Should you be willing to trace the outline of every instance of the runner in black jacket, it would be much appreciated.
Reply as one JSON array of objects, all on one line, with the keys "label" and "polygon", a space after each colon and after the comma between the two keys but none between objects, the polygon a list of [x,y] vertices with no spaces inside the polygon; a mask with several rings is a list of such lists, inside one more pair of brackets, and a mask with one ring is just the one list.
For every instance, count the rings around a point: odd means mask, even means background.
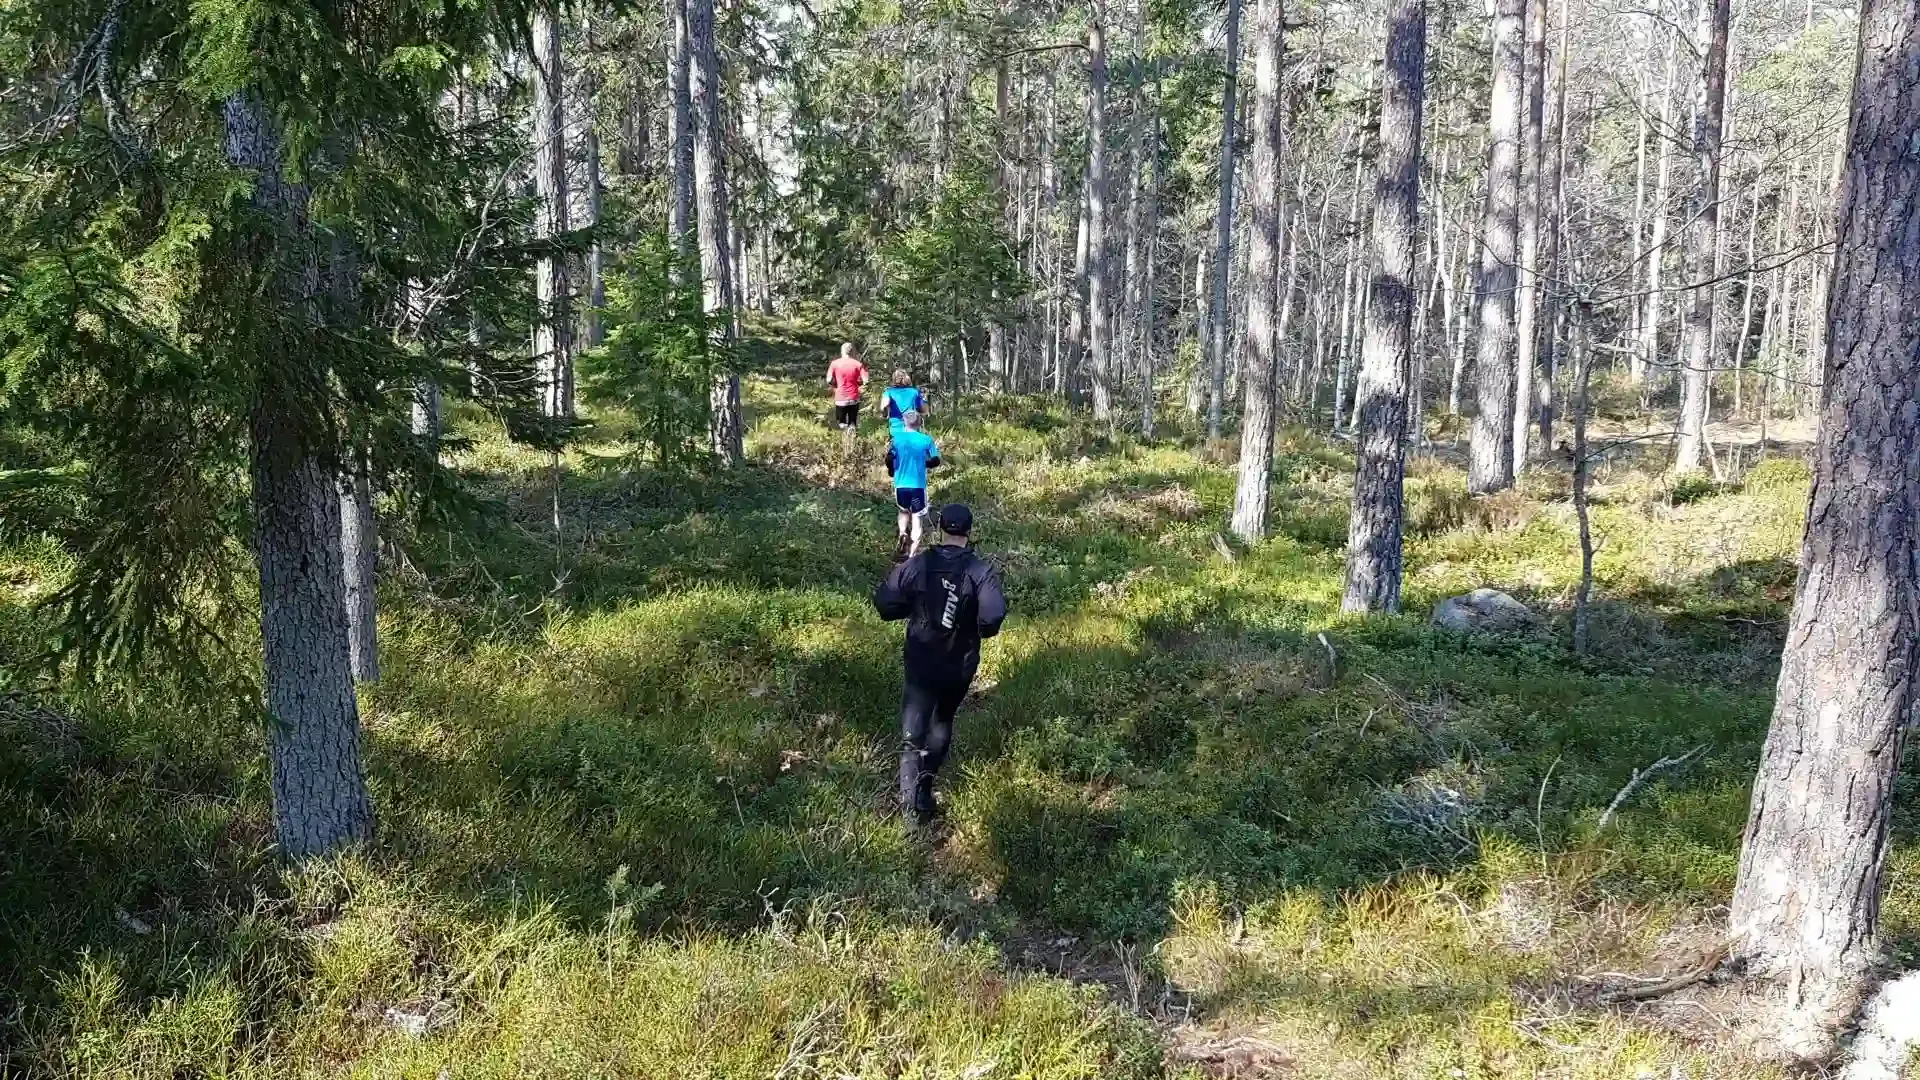
[{"label": "runner in black jacket", "polygon": [[904,651],[905,681],[901,718],[903,741],[899,770],[900,800],[924,824],[934,815],[933,780],[950,748],[953,719],[979,666],[981,640],[997,634],[1008,610],[996,571],[968,548],[973,516],[966,506],[952,503],[939,512],[940,543],[894,568],[873,594],[873,604],[884,621],[909,620]]}]

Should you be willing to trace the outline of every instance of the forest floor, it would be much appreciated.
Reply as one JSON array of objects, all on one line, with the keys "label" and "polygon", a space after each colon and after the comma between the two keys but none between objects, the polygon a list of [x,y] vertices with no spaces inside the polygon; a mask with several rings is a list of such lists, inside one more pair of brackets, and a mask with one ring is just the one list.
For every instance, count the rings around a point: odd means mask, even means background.
[{"label": "forest floor", "polygon": [[[725,474],[667,475],[635,462],[623,422],[602,416],[567,461],[556,544],[547,463],[468,414],[458,466],[480,498],[460,524],[394,529],[381,589],[384,678],[362,698],[380,838],[370,850],[288,875],[274,863],[260,729],[243,709],[184,708],[163,686],[0,695],[0,1075],[488,1077],[1364,1077],[1473,1078],[1765,1077],[1711,980],[1646,1002],[1618,995],[1700,962],[1730,890],[1793,577],[1807,471],[1786,457],[1754,466],[1739,483],[1678,485],[1624,459],[1597,476],[1598,595],[1592,656],[1570,654],[1565,623],[1577,571],[1565,468],[1531,470],[1517,491],[1474,502],[1443,457],[1416,458],[1408,486],[1407,616],[1356,620],[1337,614],[1351,462],[1342,444],[1290,429],[1279,438],[1273,539],[1247,550],[1217,543],[1234,482],[1222,450],[1106,438],[1046,400],[1012,398],[936,407],[931,426],[947,457],[933,494],[974,505],[980,548],[1001,565],[1014,611],[962,716],[945,790],[950,827],[936,843],[910,839],[890,812],[900,632],[872,615],[867,595],[888,566],[892,523],[874,431],[843,461],[806,356],[749,381],[748,466]],[[64,573],[58,548],[16,523],[0,543],[0,691],[45,629],[31,607]],[[1540,635],[1466,639],[1425,625],[1435,601],[1484,584],[1507,590],[1550,618]],[[1902,798],[1885,914],[1898,960],[1920,952],[1920,819]],[[1700,750],[1617,800],[1637,769]]]}]

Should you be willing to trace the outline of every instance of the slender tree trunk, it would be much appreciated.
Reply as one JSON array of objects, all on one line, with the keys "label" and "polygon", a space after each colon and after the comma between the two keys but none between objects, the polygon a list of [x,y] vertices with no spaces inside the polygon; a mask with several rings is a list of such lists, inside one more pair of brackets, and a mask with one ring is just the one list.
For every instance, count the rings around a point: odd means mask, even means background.
[{"label": "slender tree trunk", "polygon": [[1730,916],[1734,955],[1748,973],[1784,983],[1788,1049],[1823,1056],[1858,1001],[1858,994],[1879,956],[1879,918],[1893,793],[1920,672],[1920,313],[1920,162],[1911,149],[1920,143],[1920,15],[1911,4],[1866,0],[1860,16],[1860,45],[1833,264],[1822,411],[1799,579],[1782,658],[1770,730],[1762,753]]},{"label": "slender tree trunk", "polygon": [[[550,0],[544,0],[534,9],[533,36],[535,66],[533,116],[535,178],[541,235],[550,239],[570,231],[565,114],[565,71],[559,19]],[[573,416],[573,322],[571,284],[567,257],[554,252],[540,256],[535,269],[539,310],[533,346],[540,379],[542,410],[550,417]]]},{"label": "slender tree trunk", "polygon": [[1559,0],[1560,47],[1556,58],[1552,88],[1553,116],[1550,130],[1553,146],[1551,165],[1543,168],[1543,214],[1546,221],[1546,263],[1550,284],[1543,300],[1556,315],[1547,328],[1545,372],[1537,396],[1537,413],[1543,451],[1552,452],[1555,414],[1555,386],[1559,371],[1560,339],[1554,328],[1565,325],[1566,305],[1559,301],[1565,287],[1564,183],[1566,170],[1568,133],[1567,106],[1567,68],[1571,43],[1570,0]]},{"label": "slender tree trunk", "polygon": [[1254,81],[1251,122],[1252,144],[1248,179],[1251,226],[1246,283],[1247,307],[1241,350],[1244,385],[1237,487],[1229,528],[1235,536],[1250,543],[1266,533],[1273,445],[1277,366],[1277,287],[1286,207],[1279,186],[1284,154],[1284,117],[1280,99],[1283,20],[1283,0],[1255,0],[1253,29]]},{"label": "slender tree trunk", "polygon": [[1574,468],[1572,483],[1572,497],[1577,521],[1581,560],[1581,575],[1576,593],[1573,620],[1573,650],[1576,655],[1586,655],[1589,643],[1589,615],[1593,578],[1594,543],[1592,538],[1588,494],[1591,466],[1587,434],[1589,408],[1590,354],[1587,335],[1588,312],[1584,301],[1575,301],[1570,314],[1573,362],[1573,446]]},{"label": "slender tree trunk", "polygon": [[1205,406],[1211,327],[1211,279],[1208,248],[1203,245],[1195,253],[1194,303],[1195,334],[1197,361],[1192,376],[1188,381],[1186,402],[1189,415],[1196,418],[1201,416]]},{"label": "slender tree trunk", "polygon": [[1093,417],[1097,423],[1112,424],[1113,331],[1112,326],[1108,213],[1106,124],[1108,71],[1102,0],[1091,0],[1087,42],[1089,58],[1088,197],[1088,245],[1087,304],[1089,311],[1089,350]]},{"label": "slender tree trunk", "polygon": [[[361,761],[360,730],[350,662],[341,547],[342,527],[335,478],[294,420],[304,412],[288,399],[285,379],[259,379],[250,413],[252,494],[268,722],[267,733],[276,833],[284,855],[303,860],[373,836],[373,811]],[[282,142],[265,101],[241,91],[223,102],[226,159],[256,176],[253,203],[276,224],[276,251],[298,250],[308,243],[307,190],[281,174]],[[281,304],[311,306],[315,276],[311,267],[281,270],[275,285]],[[327,378],[323,369],[311,372],[316,381]]]},{"label": "slender tree trunk", "polygon": [[1397,0],[1389,14],[1379,122],[1379,146],[1373,220],[1373,275],[1364,353],[1357,390],[1361,406],[1356,435],[1356,476],[1350,518],[1343,610],[1349,612],[1398,611],[1403,568],[1402,529],[1407,389],[1405,374],[1411,368],[1414,343],[1409,334],[1416,292],[1414,280],[1414,238],[1418,231],[1419,175],[1425,76],[1426,0]]},{"label": "slender tree trunk", "polygon": [[670,158],[669,234],[674,237],[683,255],[691,260],[695,255],[696,239],[693,232],[694,202],[694,165],[691,90],[691,59],[687,7],[688,0],[667,0],[668,49],[667,63],[670,104],[666,111],[668,153]]},{"label": "slender tree trunk", "polygon": [[1462,298],[1455,306],[1456,312],[1451,349],[1451,367],[1449,389],[1449,413],[1455,417],[1461,414],[1461,395],[1467,363],[1467,347],[1470,320],[1477,316],[1477,305],[1468,301],[1476,294],[1471,277],[1477,274],[1481,248],[1478,231],[1466,236],[1465,264],[1462,268],[1462,280],[1457,291]]},{"label": "slender tree trunk", "polygon": [[[1630,226],[1630,268],[1638,274],[1647,256],[1644,246],[1647,209],[1647,150],[1651,124],[1648,115],[1651,97],[1648,87],[1649,78],[1644,67],[1638,73],[1634,208]],[[1632,303],[1628,316],[1627,330],[1632,346],[1628,351],[1628,377],[1635,383],[1643,381],[1646,375],[1646,356],[1641,348],[1644,301]]]},{"label": "slender tree trunk", "polygon": [[[1010,125],[1009,76],[1006,57],[998,59],[995,69],[995,120],[994,135],[996,150],[995,180],[997,201],[1004,225],[1009,205],[1008,154],[1005,135]],[[1008,365],[1008,349],[1007,334],[1003,316],[997,310],[1002,299],[996,286],[993,295],[996,311],[988,326],[989,390],[996,394],[1006,391]]]},{"label": "slender tree trunk", "polygon": [[1365,264],[1361,246],[1362,222],[1360,203],[1363,161],[1357,159],[1350,191],[1345,268],[1343,274],[1338,344],[1338,360],[1332,406],[1331,430],[1336,434],[1341,430],[1350,378],[1358,350],[1353,347],[1356,326],[1361,319],[1355,314],[1364,285],[1363,268]]},{"label": "slender tree trunk", "polygon": [[[1317,399],[1325,345],[1325,289],[1309,288],[1309,295],[1313,318],[1312,332],[1314,341],[1313,360],[1310,371],[1304,363],[1296,373],[1295,401],[1304,403],[1303,413],[1311,424],[1317,409]],[[1321,205],[1314,232],[1317,267],[1312,283],[1317,287],[1326,275],[1328,227],[1333,184],[1323,186]]]},{"label": "slender tree trunk", "polygon": [[[1275,384],[1276,410],[1285,381],[1299,276],[1299,220],[1304,204],[1306,171],[1304,162],[1298,162],[1294,197],[1283,212],[1284,246],[1286,253],[1286,265],[1279,291],[1280,313],[1275,342],[1276,377]],[[1296,387],[1301,364],[1297,358],[1293,364]],[[1293,398],[1297,403],[1297,391]]]},{"label": "slender tree trunk", "polygon": [[1648,250],[1646,255],[1645,312],[1641,320],[1638,358],[1641,375],[1649,374],[1648,368],[1659,365],[1659,345],[1663,303],[1662,274],[1668,231],[1672,148],[1674,143],[1673,100],[1676,75],[1676,46],[1673,37],[1668,38],[1655,170],[1656,174]]},{"label": "slender tree trunk", "polygon": [[1752,333],[1755,306],[1754,295],[1757,283],[1756,271],[1758,222],[1760,217],[1761,186],[1756,178],[1750,209],[1746,253],[1746,271],[1743,277],[1743,297],[1740,330],[1733,344],[1733,412],[1736,419],[1744,413],[1744,398],[1745,358],[1748,340]]},{"label": "slender tree trunk", "polygon": [[1219,159],[1219,192],[1216,223],[1216,252],[1213,268],[1213,289],[1211,299],[1211,337],[1202,342],[1208,366],[1207,437],[1217,440],[1221,434],[1226,376],[1226,348],[1228,333],[1228,286],[1232,257],[1233,207],[1235,151],[1238,136],[1236,112],[1239,54],[1238,46],[1241,0],[1227,0],[1221,148]]},{"label": "slender tree trunk", "polygon": [[350,669],[355,683],[373,683],[379,680],[378,644],[375,597],[378,556],[378,541],[369,471],[370,463],[366,448],[353,448],[348,465],[339,481],[339,508],[340,512],[344,609],[347,613]]},{"label": "slender tree trunk", "polygon": [[1522,473],[1528,460],[1533,423],[1535,370],[1538,362],[1539,331],[1541,202],[1545,89],[1545,22],[1546,0],[1525,0],[1524,122],[1522,127],[1519,226],[1519,251],[1514,402],[1511,439],[1514,475]]},{"label": "slender tree trunk", "polygon": [[1077,378],[1084,359],[1087,334],[1087,277],[1091,259],[1090,238],[1090,192],[1083,177],[1078,209],[1075,256],[1072,280],[1069,284],[1069,315],[1062,362],[1056,370],[1056,392],[1064,396],[1068,393],[1072,379]]},{"label": "slender tree trunk", "polygon": [[1144,285],[1137,307],[1141,326],[1140,344],[1142,435],[1149,440],[1153,439],[1156,407],[1156,373],[1158,355],[1156,286],[1160,229],[1159,207],[1163,174],[1159,104],[1159,83],[1157,78],[1154,85],[1153,125],[1147,165],[1152,174],[1143,245],[1145,250]]},{"label": "slender tree trunk", "polygon": [[1685,343],[1682,376],[1682,399],[1675,469],[1683,473],[1702,467],[1713,363],[1712,322],[1719,286],[1696,284],[1714,279],[1719,245],[1718,200],[1731,0],[1701,0],[1699,36],[1706,44],[1693,136],[1697,184],[1687,230],[1687,274],[1692,283],[1685,323]]},{"label": "slender tree trunk", "polygon": [[[698,240],[706,311],[719,314],[723,338],[731,342],[735,303],[731,268],[720,100],[721,87],[714,21],[714,0],[688,0],[689,41],[691,58],[690,85],[692,103],[695,194]],[[743,435],[739,376],[725,359],[725,369],[716,374],[710,397],[710,440],[713,453],[723,464],[735,464],[743,458]]]},{"label": "slender tree trunk", "polygon": [[1516,349],[1515,308],[1518,208],[1520,190],[1519,159],[1524,98],[1523,19],[1525,0],[1497,0],[1493,34],[1493,73],[1487,159],[1488,188],[1483,220],[1479,288],[1480,331],[1475,375],[1478,407],[1470,443],[1469,491],[1486,495],[1513,485],[1512,445]]},{"label": "slender tree trunk", "polygon": [[[607,304],[603,268],[603,248],[597,236],[589,247],[586,260],[588,306],[584,319],[585,347],[596,348],[604,342],[602,314]],[[595,228],[599,226],[603,209],[603,193],[599,141],[593,124],[589,123],[584,129],[586,218],[583,226]]]},{"label": "slender tree trunk", "polygon": [[[423,375],[415,379],[410,410],[410,431],[426,453],[436,460],[441,439],[443,402],[441,386],[433,376]],[[405,284],[402,304],[405,321],[418,327],[425,317],[424,285],[418,277],[407,277]]]}]

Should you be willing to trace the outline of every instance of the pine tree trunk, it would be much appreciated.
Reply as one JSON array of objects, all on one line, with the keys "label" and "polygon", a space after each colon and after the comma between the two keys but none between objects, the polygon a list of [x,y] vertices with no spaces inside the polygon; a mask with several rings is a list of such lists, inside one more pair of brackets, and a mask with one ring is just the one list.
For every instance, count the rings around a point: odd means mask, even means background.
[{"label": "pine tree trunk", "polygon": [[[285,380],[261,379],[250,415],[254,542],[258,561],[268,746],[276,831],[282,853],[298,861],[372,838],[373,811],[361,761],[359,719],[351,672],[341,544],[342,526],[335,477],[293,419],[303,413],[284,398]],[[243,91],[222,105],[228,161],[257,175],[253,203],[278,224],[277,250],[297,250],[308,242],[307,189],[282,178],[282,144],[265,102]],[[311,267],[282,272],[276,287],[281,302],[293,306],[308,304],[315,289]]]},{"label": "pine tree trunk", "polygon": [[1518,208],[1520,190],[1519,159],[1524,98],[1523,19],[1525,0],[1497,0],[1493,32],[1493,72],[1487,158],[1488,187],[1482,229],[1483,236],[1479,280],[1479,336],[1475,374],[1478,410],[1474,420],[1470,450],[1468,487],[1473,494],[1489,494],[1513,485],[1512,449],[1516,347],[1515,310]]},{"label": "pine tree trunk", "polygon": [[1522,131],[1519,224],[1518,294],[1516,300],[1516,350],[1512,445],[1514,475],[1522,474],[1528,461],[1532,429],[1539,333],[1541,205],[1545,87],[1545,0],[1527,0],[1524,74],[1524,119]]},{"label": "pine tree trunk", "polygon": [[378,544],[367,451],[358,447],[349,454],[349,464],[339,481],[338,496],[341,530],[343,601],[348,623],[350,668],[355,683],[375,683],[379,678],[376,596]]},{"label": "pine tree trunk", "polygon": [[1398,0],[1390,11],[1379,119],[1379,146],[1373,220],[1373,267],[1363,360],[1356,391],[1361,413],[1356,433],[1356,475],[1350,518],[1343,612],[1398,611],[1403,568],[1402,530],[1407,394],[1406,373],[1412,366],[1411,320],[1415,300],[1414,239],[1418,229],[1418,196],[1425,75],[1426,0]]},{"label": "pine tree trunk", "polygon": [[1789,1049],[1824,1054],[1879,954],[1879,919],[1893,791],[1920,670],[1920,365],[1920,161],[1911,151],[1920,141],[1920,13],[1911,4],[1866,0],[1860,16],[1860,46],[1832,272],[1823,402],[1799,579],[1782,658],[1771,725],[1763,748],[1730,916],[1735,958],[1751,974],[1784,982]]},{"label": "pine tree trunk", "polygon": [[1250,543],[1266,533],[1273,447],[1277,368],[1277,285],[1285,227],[1285,202],[1279,190],[1284,148],[1284,117],[1280,99],[1283,20],[1283,0],[1255,0],[1253,19],[1254,86],[1251,111],[1248,209],[1251,223],[1246,286],[1247,303],[1245,329],[1241,341],[1241,364],[1244,376],[1238,480],[1229,531]]},{"label": "pine tree trunk", "polygon": [[[714,0],[688,0],[695,206],[705,309],[719,315],[723,340],[732,340],[735,300],[731,269],[720,101],[721,88],[714,19]],[[713,454],[724,465],[736,464],[744,457],[740,381],[727,360],[728,369],[716,374],[710,397],[710,443]]]},{"label": "pine tree trunk", "polygon": [[1663,303],[1662,276],[1668,231],[1673,135],[1673,96],[1676,73],[1676,45],[1671,35],[1668,39],[1660,118],[1650,229],[1645,276],[1645,312],[1640,322],[1640,341],[1636,356],[1641,377],[1651,375],[1650,367],[1660,366],[1659,347]]},{"label": "pine tree trunk", "polygon": [[[551,0],[544,0],[534,9],[533,38],[535,67],[533,109],[534,168],[541,237],[552,238],[570,231],[565,114],[565,72],[559,21]],[[549,253],[538,258],[535,271],[539,306],[533,346],[539,377],[542,411],[551,417],[573,416],[573,323],[570,273],[565,256]]]},{"label": "pine tree trunk", "polygon": [[670,104],[666,111],[668,151],[670,156],[669,231],[684,256],[691,261],[697,245],[693,231],[694,205],[694,153],[691,93],[691,60],[687,0],[667,0],[668,47],[667,63]]},{"label": "pine tree trunk", "polygon": [[1687,275],[1692,285],[1686,317],[1682,377],[1682,400],[1675,470],[1686,473],[1702,466],[1713,360],[1712,332],[1715,303],[1720,293],[1718,286],[1698,284],[1714,279],[1719,247],[1718,200],[1728,44],[1731,11],[1730,0],[1701,0],[1699,37],[1707,43],[1693,133],[1696,185],[1687,231]]},{"label": "pine tree trunk", "polygon": [[1106,126],[1108,69],[1102,0],[1093,0],[1090,6],[1087,43],[1089,56],[1088,127],[1088,246],[1087,303],[1089,311],[1089,343],[1093,417],[1097,423],[1112,423],[1112,395],[1113,341],[1108,224],[1108,200]]},{"label": "pine tree trunk", "polygon": [[1207,438],[1218,439],[1221,434],[1226,381],[1226,346],[1228,334],[1228,286],[1232,260],[1234,169],[1237,138],[1236,100],[1238,77],[1241,0],[1227,0],[1221,146],[1219,158],[1219,192],[1216,216],[1216,236],[1209,324],[1210,335],[1201,342],[1208,375],[1207,414]]}]

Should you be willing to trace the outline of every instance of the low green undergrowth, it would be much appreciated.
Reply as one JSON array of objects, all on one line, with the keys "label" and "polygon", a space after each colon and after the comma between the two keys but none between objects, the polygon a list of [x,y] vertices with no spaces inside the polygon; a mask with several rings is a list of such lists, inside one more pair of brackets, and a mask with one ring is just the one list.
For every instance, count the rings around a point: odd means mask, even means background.
[{"label": "low green undergrowth", "polygon": [[[1210,1067],[1207,1047],[1252,1038],[1301,1076],[1760,1076],[1701,1032],[1600,1005],[1581,978],[1664,965],[1729,892],[1792,579],[1805,470],[1766,462],[1742,486],[1675,501],[1626,469],[1598,478],[1596,651],[1572,656],[1563,624],[1578,570],[1570,515],[1547,468],[1517,493],[1475,501],[1445,458],[1417,459],[1409,483],[1408,615],[1355,620],[1337,615],[1350,458],[1313,434],[1282,434],[1273,538],[1247,549],[1216,540],[1232,496],[1231,471],[1178,444],[1101,433],[1046,399],[935,400],[931,426],[947,457],[933,494],[974,504],[980,547],[1001,565],[1016,615],[988,652],[946,783],[951,833],[937,846],[911,840],[889,814],[899,633],[871,616],[866,594],[888,565],[892,516],[873,432],[845,457],[809,378],[761,375],[748,386],[750,465],[734,472],[664,472],[637,457],[623,418],[604,415],[564,462],[559,534],[551,526],[554,473],[473,415],[460,420],[475,444],[457,459],[479,509],[460,525],[390,526],[382,614],[384,678],[362,698],[380,835],[373,849],[289,877],[273,861],[260,731],[246,713],[149,684],[54,686],[0,699],[0,1034],[8,1068],[48,1075],[1147,1077]],[[47,634],[32,606],[66,571],[58,544],[18,526],[0,536],[0,646],[22,658]],[[1540,636],[1473,640],[1428,630],[1422,614],[1438,598],[1483,584],[1507,589],[1549,617]],[[1912,822],[1902,818],[1887,914],[1898,950],[1920,940]],[[1634,792],[1602,830],[1601,815],[1639,767],[1698,748],[1700,753]],[[1032,966],[1015,943],[1051,941],[1057,963]],[[27,668],[9,661],[0,688],[26,687]]]}]

